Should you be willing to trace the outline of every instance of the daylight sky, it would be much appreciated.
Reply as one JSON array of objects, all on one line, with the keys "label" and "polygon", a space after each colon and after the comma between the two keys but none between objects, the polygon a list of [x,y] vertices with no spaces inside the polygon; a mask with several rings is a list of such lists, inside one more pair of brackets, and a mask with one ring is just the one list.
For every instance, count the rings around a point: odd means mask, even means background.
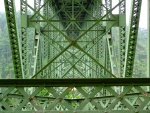
[{"label": "daylight sky", "polygon": [[[142,11],[141,15],[140,22],[140,27],[145,28],[147,28],[147,0],[142,0],[142,6],[141,13]],[[127,8],[127,25],[129,22],[130,12],[131,0],[126,0]],[[4,8],[4,0],[0,0],[0,12],[4,12],[5,11]],[[15,0],[16,8],[16,10],[19,10],[20,6],[19,7],[20,1],[21,0]],[[35,0],[27,0],[31,3],[29,4],[33,4],[33,1]],[[116,2],[117,3],[118,0],[113,0],[114,1],[113,4],[114,6]],[[115,14],[117,11],[114,11]]]}]

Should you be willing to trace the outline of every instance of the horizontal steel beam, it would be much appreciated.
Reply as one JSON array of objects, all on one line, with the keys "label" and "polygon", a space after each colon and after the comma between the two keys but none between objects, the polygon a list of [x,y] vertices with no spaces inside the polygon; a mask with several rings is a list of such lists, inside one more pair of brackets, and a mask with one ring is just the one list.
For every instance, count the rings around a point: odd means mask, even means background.
[{"label": "horizontal steel beam", "polygon": [[[90,21],[94,22],[92,21],[98,21],[100,20],[48,20],[51,22],[92,22]],[[42,20],[30,20],[30,22],[46,22],[48,21]],[[111,19],[113,20],[107,19],[103,20],[100,21],[104,21],[118,21],[116,20],[115,20]]]},{"label": "horizontal steel beam", "polygon": [[71,86],[97,86],[101,85],[106,86],[133,86],[131,85],[136,86],[150,86],[150,78],[98,78],[82,79],[75,79],[69,78],[71,79],[0,79],[0,87],[16,86],[19,87],[32,87],[47,86],[58,87],[62,86],[60,87]]},{"label": "horizontal steel beam", "polygon": [[[104,95],[106,96],[95,97],[91,98],[90,96],[90,99],[97,100],[106,100],[114,98],[117,98],[113,95],[108,95],[110,96]],[[42,101],[51,100],[52,101],[56,99],[55,97],[51,97],[41,96],[35,96],[36,100],[44,100]],[[11,98],[15,98],[22,99],[25,97],[21,94],[15,94],[11,93],[6,95],[8,96],[6,97]],[[69,102],[72,102],[77,101],[77,102],[85,100],[87,98],[77,98],[67,99],[65,98],[63,99]],[[140,93],[129,93],[131,94],[126,94],[125,97],[141,97],[144,95]],[[150,94],[150,92],[147,92],[147,94]],[[2,94],[3,93],[0,93],[0,97]]]},{"label": "horizontal steel beam", "polygon": [[[63,32],[70,31],[74,32],[75,31],[75,32],[80,31],[85,31],[87,30],[60,30]],[[56,30],[41,30],[41,32],[59,32]],[[91,31],[106,31],[104,30],[88,30]]]}]

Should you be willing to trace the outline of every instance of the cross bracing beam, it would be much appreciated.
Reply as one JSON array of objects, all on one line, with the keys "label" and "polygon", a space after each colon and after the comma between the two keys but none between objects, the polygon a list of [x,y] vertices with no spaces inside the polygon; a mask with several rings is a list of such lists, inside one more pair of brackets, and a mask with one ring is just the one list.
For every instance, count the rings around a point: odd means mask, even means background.
[{"label": "cross bracing beam", "polygon": [[[59,112],[68,113],[72,113],[76,112],[77,113],[86,113],[84,112],[88,113],[92,113],[90,112],[95,113],[100,113],[98,112],[104,113],[107,111],[103,110],[96,110],[94,111],[92,110],[88,111],[90,110],[85,111],[79,110],[75,111],[71,110],[73,111],[70,110],[68,111],[61,111]],[[121,113],[119,112],[128,113],[132,113],[135,111],[133,110],[108,110],[107,113]],[[15,113],[34,113],[31,111],[18,111],[20,112],[15,111]],[[141,110],[137,113],[149,113],[149,110]],[[44,111],[40,111],[42,112],[49,113],[49,110],[42,110]],[[51,113],[58,113],[58,111],[55,111],[51,110]],[[1,113],[10,113],[8,112],[2,111]]]},{"label": "cross bracing beam", "polygon": [[[150,78],[115,78],[119,76],[115,74],[120,69],[120,76],[121,77],[126,64],[124,64],[125,34],[125,0],[119,0],[113,8],[111,5],[113,0],[34,0],[34,7],[30,6],[29,1],[24,0],[20,0],[22,5],[22,19],[23,17],[22,27],[26,28],[31,27],[39,33],[38,40],[33,41],[34,37],[29,36],[29,41],[32,37],[32,41],[29,45],[35,46],[34,53],[33,51],[35,59],[29,63],[34,64],[32,72],[34,68],[34,75],[31,71],[27,72],[25,68],[29,69],[31,65],[27,66],[28,58],[22,62],[24,73],[28,76],[24,77],[32,79],[12,79],[0,80],[0,112],[12,112],[16,113],[29,112],[75,113],[118,113],[122,112],[135,113],[149,113],[150,109],[149,91],[147,90],[150,85]],[[113,57],[116,57],[112,51],[112,47],[114,43],[114,37],[112,31],[111,31],[113,27],[120,27],[120,48],[118,52],[120,51],[120,60],[120,68],[114,66],[114,70],[111,73],[111,67],[113,67],[113,63],[119,64],[114,61]],[[31,54],[31,51],[26,52],[27,42],[26,32],[23,32],[22,43],[22,60],[29,54]],[[112,13],[119,5],[121,11],[116,15]],[[25,8],[31,9],[32,15],[28,16]],[[106,38],[108,34],[112,39]],[[43,78],[41,79],[34,79],[36,78]]]},{"label": "cross bracing beam", "polygon": [[[102,65],[97,62],[98,64],[99,65],[103,67],[104,68]],[[74,65],[79,62],[79,60],[75,63],[74,64]],[[96,61],[93,57],[90,56],[90,57]],[[89,48],[88,52],[91,48],[93,47],[89,47]],[[99,39],[97,41],[100,39],[101,39],[99,36]],[[83,54],[82,57],[80,59],[84,56]],[[103,35],[105,34],[100,34]],[[110,71],[109,73],[111,74]],[[102,37],[102,36],[101,35],[101,37]],[[96,43],[97,43],[97,42],[96,41]],[[59,44],[59,46],[60,46],[60,45]],[[93,45],[92,44],[92,46],[93,46]],[[63,48],[63,47],[62,46],[62,48]],[[58,49],[57,48],[57,50],[58,50]],[[83,51],[83,50],[82,49],[82,51]],[[85,52],[85,51],[84,50],[84,52]],[[86,52],[86,54],[87,54],[87,53]],[[88,55],[89,55],[89,54],[88,53]],[[64,56],[64,55],[63,54],[63,56]],[[71,69],[71,68],[70,67],[70,69]],[[107,69],[106,70],[107,72]],[[69,71],[70,71],[70,70],[69,69]]]},{"label": "cross bracing beam", "polygon": [[[82,62],[81,59],[84,55],[83,55],[79,58],[78,62],[77,60],[75,64],[74,62],[74,65],[80,61],[81,62]],[[56,42],[55,45],[53,43],[52,47],[53,45],[55,49],[56,48],[57,51],[59,51],[59,49],[56,45]],[[66,51],[73,55],[76,56],[74,55],[78,53],[73,54],[69,51],[68,50]],[[66,61],[70,62],[70,61],[66,59]],[[61,45],[57,43],[60,47]],[[64,57],[67,57],[63,55],[61,55]],[[70,69],[67,71],[70,71],[71,67]],[[91,48],[90,46],[89,50]],[[71,57],[67,58],[70,59],[70,58]],[[53,39],[52,40],[55,42]],[[86,63],[85,65],[87,65]],[[92,46],[93,46],[93,45],[92,44]],[[62,48],[63,48],[63,47],[62,46]],[[77,52],[78,52],[78,51],[77,50]],[[79,55],[78,54],[78,56],[79,56]],[[84,63],[84,62],[83,61],[83,63]],[[92,67],[91,66],[91,68],[92,68]],[[66,75],[66,74],[65,73],[65,75]]]},{"label": "cross bracing beam", "polygon": [[[91,99],[98,100],[99,99],[100,100],[104,100],[114,98],[116,97],[113,95],[105,95],[107,96],[94,97]],[[44,100],[42,101],[49,100],[53,100],[57,98],[53,97],[48,97],[40,96],[36,96],[34,97],[38,100]],[[7,97],[14,98],[14,97],[19,99],[20,98],[24,99],[23,98],[23,95],[19,94],[13,94],[11,93],[7,95]],[[143,94],[139,93],[130,93],[124,96],[128,97],[142,97]],[[76,101],[80,102],[78,101],[82,101],[86,98],[81,97],[83,98],[78,98],[72,99],[68,98],[70,99],[63,99],[70,102]],[[147,94],[150,94],[150,92],[147,92]],[[3,94],[1,93],[0,93],[1,96]]]},{"label": "cross bracing beam", "polygon": [[[90,27],[89,28],[86,32],[82,33],[76,40],[77,41],[78,40],[91,29],[101,21],[104,19],[102,18],[104,18],[110,13],[119,5],[125,0],[123,0],[121,1],[115,6],[110,10],[101,18]],[[40,14],[40,13],[35,11],[31,6],[24,1],[23,1],[26,5],[36,13],[43,19],[46,21],[47,21],[47,23],[51,25],[53,28],[54,26],[54,29],[58,30],[68,41],[72,41],[70,40],[72,39],[68,38],[68,36],[67,36],[63,33],[55,26],[49,21],[45,19],[45,17]]]},{"label": "cross bracing beam", "polygon": [[[74,43],[75,43],[83,36],[89,31],[91,30],[89,29],[92,29],[97,23],[98,25],[98,21],[99,23],[107,14],[99,20],[93,25],[88,29],[87,28],[87,32],[86,30],[83,34],[80,35],[76,41],[74,41],[63,33],[59,30],[59,34],[60,33],[64,36],[65,36],[66,39],[70,41],[69,42],[72,42],[70,43],[71,45],[70,46],[74,45]],[[117,7],[121,2],[119,3],[114,7],[113,6],[112,10],[108,11],[108,13],[109,13]],[[44,18],[44,17],[38,13],[38,15],[44,19],[45,20],[47,21],[45,22],[48,22],[51,26],[52,24],[50,24],[51,23]],[[46,67],[44,67],[43,66],[42,71],[38,71],[41,72],[45,69],[46,69],[47,66],[50,66],[48,65],[50,64],[46,65]],[[34,11],[35,11],[32,7],[27,4],[28,8],[29,7]],[[104,68],[103,66],[98,63],[98,65]],[[57,28],[53,26],[52,26],[52,27]],[[59,28],[55,29],[58,30],[58,29]],[[65,49],[64,53],[66,51]],[[58,55],[57,59],[59,57]],[[92,56],[91,58],[93,59]],[[95,59],[94,61],[96,61]],[[25,3],[25,2],[24,1],[24,3]],[[72,40],[73,41],[71,41],[71,40]],[[79,48],[79,50],[80,50],[80,49]],[[61,55],[61,54],[60,53],[60,55]],[[88,55],[88,54],[87,53],[87,55]],[[55,58],[56,60],[56,57]],[[52,62],[53,62],[53,61],[52,60]],[[37,74],[36,73],[36,75],[37,75]]]},{"label": "cross bracing beam", "polygon": [[[84,112],[88,113],[93,112],[105,112],[109,113],[116,112],[127,112],[131,113],[135,112],[142,113],[142,112],[147,113],[149,112],[149,92],[144,88],[150,85],[150,79],[146,78],[118,78],[116,79],[60,79],[36,79],[30,80],[32,79],[10,79],[0,80],[0,86],[3,91],[0,95],[2,96],[0,101],[1,105],[0,111],[3,112],[40,112],[66,112]],[[30,89],[30,87],[34,87],[36,89],[31,93],[23,88]],[[118,89],[123,86],[125,88],[121,93]],[[103,94],[103,90],[106,90],[107,94],[109,92],[106,96]],[[5,84],[6,81],[10,84]],[[11,87],[6,88],[6,87],[11,85]],[[60,83],[61,87],[57,85]]]}]

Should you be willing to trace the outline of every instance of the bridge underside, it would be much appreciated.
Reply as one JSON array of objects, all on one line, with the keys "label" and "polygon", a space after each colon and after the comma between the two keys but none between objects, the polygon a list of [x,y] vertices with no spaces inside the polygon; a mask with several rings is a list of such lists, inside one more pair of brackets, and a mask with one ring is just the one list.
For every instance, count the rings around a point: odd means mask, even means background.
[{"label": "bridge underside", "polygon": [[150,83],[150,79],[144,78],[119,78],[113,79],[109,78],[97,79],[92,79],[25,79],[21,79],[11,80],[13,79],[0,80],[1,92],[2,90],[1,97],[1,112],[12,112],[17,113],[26,112],[33,113],[33,111],[39,113],[59,113],[94,113],[117,113],[121,112],[126,113],[149,113],[150,105],[150,100],[149,96],[150,92],[147,91],[149,83]]},{"label": "bridge underside", "polygon": [[[126,33],[126,0],[119,0],[115,2],[115,6],[113,0],[34,0],[34,6],[28,0],[20,0],[20,27],[18,30],[16,24],[14,0],[4,0],[5,6],[8,30],[10,42],[15,76],[11,79],[0,79],[0,112],[3,113],[7,112],[16,113],[20,113],[24,112],[31,113],[97,113],[150,113],[150,101],[149,94],[150,78],[133,78],[133,71],[137,39],[138,34],[139,22],[142,0],[132,0],[131,14],[129,30],[129,34]],[[113,14],[113,10],[118,10],[119,13]],[[119,49],[115,49],[116,42],[118,43]]]}]

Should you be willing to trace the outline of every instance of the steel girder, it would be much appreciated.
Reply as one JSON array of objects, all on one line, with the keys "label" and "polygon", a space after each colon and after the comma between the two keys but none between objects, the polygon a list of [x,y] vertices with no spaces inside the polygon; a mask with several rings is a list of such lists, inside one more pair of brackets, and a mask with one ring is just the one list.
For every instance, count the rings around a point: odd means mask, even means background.
[{"label": "steel girder", "polygon": [[[150,108],[150,103],[149,92],[147,92],[147,88],[150,84],[150,79],[144,78],[128,78],[126,79],[123,78],[119,79],[81,79],[41,79],[36,79],[30,80],[32,79],[22,80],[23,79],[14,80],[10,79],[6,80],[0,80],[0,85],[2,93],[0,93],[1,97],[0,101],[1,105],[0,111],[3,113],[12,112],[46,112],[44,113],[50,112],[54,113],[58,112],[73,113],[75,112],[80,113],[88,113],[92,112],[96,113],[100,112],[105,113],[105,112],[110,113],[120,113],[118,112],[131,113],[135,112],[142,113],[148,113]],[[124,87],[124,91],[119,91],[120,87]],[[30,92],[31,87],[35,88],[33,92]],[[106,91],[106,95],[102,94],[104,89]],[[28,89],[27,91],[23,88]],[[10,84],[5,84],[7,82]],[[134,85],[133,83],[134,80]]]},{"label": "steel girder", "polygon": [[[27,64],[28,60],[27,56],[28,58],[28,52],[27,54],[28,50],[28,44],[27,40],[28,42],[27,37],[27,6],[21,1],[20,3],[21,9],[20,13],[21,11],[21,50],[22,62],[23,68],[22,66],[23,70],[22,68],[23,72],[24,77],[26,74],[27,76],[28,68],[28,62]],[[27,0],[23,0],[25,1]]]},{"label": "steel girder", "polygon": [[[126,42],[126,26],[120,26],[119,31],[120,39],[120,43],[119,47],[120,45],[119,51],[120,49],[120,71],[119,74],[120,72],[120,77],[123,77],[124,68],[125,62],[125,54],[126,46],[125,48]],[[124,15],[125,15],[125,19],[126,17],[125,13],[126,15],[126,1],[125,1],[123,2],[122,3],[119,7],[119,14]]]},{"label": "steel girder", "polygon": [[[131,15],[132,15],[129,40],[126,51],[127,55],[126,62],[124,65],[125,53],[125,24],[125,0],[121,0],[113,7],[111,6],[112,0],[104,0],[106,1],[98,0],[34,0],[34,7],[31,6],[27,0],[21,0],[21,50],[23,70],[22,71],[26,79],[20,79],[0,80],[0,112],[12,112],[16,113],[27,112],[42,112],[46,113],[50,112],[55,113],[100,113],[98,112],[107,113],[118,113],[122,112],[127,113],[150,113],[149,93],[148,88],[150,85],[150,80],[146,78],[141,79],[135,78],[134,79],[126,78],[117,79],[118,76],[122,77],[124,68],[124,77],[131,77],[133,68],[138,26],[141,6],[141,0],[133,0],[133,7]],[[119,52],[120,61],[119,70],[113,67],[115,62],[114,58],[114,54],[112,50],[113,46],[112,29],[114,27],[119,27],[120,31],[120,47]],[[19,51],[19,46],[11,42],[13,33],[17,33],[16,26],[12,29],[9,28],[11,26],[10,22],[9,13],[14,15],[14,6],[10,3],[8,7],[8,2],[13,2],[13,0],[8,0],[5,4],[7,21],[9,30],[10,40],[11,47],[15,46],[17,48],[12,48],[12,54],[15,50]],[[13,61],[19,63],[13,65],[18,67],[17,68],[21,70],[21,61],[14,57]],[[33,36],[27,37],[27,28],[34,28],[29,32],[33,32]],[[119,6],[119,14],[115,15],[111,12]],[[32,15],[27,15],[27,8],[32,11]],[[33,48],[33,51],[28,51],[32,44]],[[14,39],[17,40],[17,35]],[[18,51],[17,57],[20,53]],[[14,18],[10,20],[16,20]],[[32,56],[34,58],[28,58]],[[119,72],[119,75],[115,74]],[[27,62],[31,61],[30,64]],[[11,32],[12,30],[16,32]],[[15,73],[17,78],[17,74]]]},{"label": "steel girder", "polygon": [[142,0],[133,0],[132,3],[131,18],[130,25],[129,36],[127,44],[129,45],[127,45],[126,54],[125,65],[124,76],[127,77],[132,77],[133,71],[134,62],[136,47],[138,32],[140,18],[140,14],[141,8]]},{"label": "steel girder", "polygon": [[[83,44],[85,47],[88,43],[86,45],[86,42],[90,39],[82,40],[81,39],[82,37],[87,34],[88,36],[88,31],[95,29],[99,29],[102,30],[102,33],[98,34],[102,36],[106,33],[104,33],[105,27],[104,28],[101,24],[100,26],[99,24],[100,28],[98,28],[97,24],[102,21],[106,21],[103,19],[108,15],[106,14],[100,18],[99,16],[99,21],[98,18],[93,17],[97,20],[94,25],[93,22],[90,22],[92,26],[87,29],[83,34],[82,31],[80,32],[82,33],[80,36],[75,36],[77,37],[74,41],[74,38],[70,38],[70,37],[67,32],[65,33],[58,29],[62,28],[61,29],[64,27],[63,21],[61,25],[61,21],[60,19],[59,27],[56,27],[58,22],[53,24],[52,21],[46,20],[46,17],[45,17],[37,12],[34,12],[39,16],[47,23],[46,27],[42,28],[43,29],[44,29],[49,25],[58,31],[57,33],[52,33],[58,36],[57,37],[61,37],[57,35],[63,34],[61,35],[65,38],[63,39],[61,39],[63,41],[60,41],[60,39],[60,38],[55,40],[50,38],[53,42],[57,42],[59,41],[61,43],[56,43],[62,48],[66,46],[67,42],[69,44],[61,53],[60,51],[57,46],[57,51],[59,50],[59,54],[54,57],[53,58],[53,59],[42,68],[34,75],[36,76],[40,73],[44,71],[50,64],[54,65],[56,64],[52,64],[57,58],[62,59],[61,56],[65,56],[67,55],[62,55],[67,50],[68,53],[65,53],[72,55],[72,53],[70,49],[74,48],[74,51],[73,56],[77,58],[78,60],[74,63],[71,64],[67,57],[65,58],[69,64],[69,68],[70,67],[66,72],[64,71],[63,77],[66,76],[67,78],[66,73],[67,75],[70,71],[75,70],[77,74],[77,76],[82,75],[81,77],[83,77],[83,72],[81,72],[80,68],[76,64],[79,62],[80,58],[77,57],[76,53],[78,50],[85,54],[86,54],[87,59],[89,57],[92,61],[95,66],[97,65],[114,77],[116,77],[102,65],[97,60],[97,59],[91,56],[93,50],[94,51],[96,50],[92,49],[91,49],[92,51],[91,52],[85,51],[83,48]],[[83,29],[79,26],[80,22],[81,21],[72,23],[72,21],[66,21],[68,24],[68,26],[66,26],[66,30],[70,31],[69,30],[71,26],[76,28],[80,30],[80,29]],[[79,4],[83,10],[90,14],[91,12],[84,8],[83,4],[82,4],[79,2],[75,3],[78,4]],[[34,11],[35,11],[32,7],[24,2],[28,7]],[[76,32],[74,35],[74,30],[71,32],[73,32],[72,36],[75,35],[80,34]],[[98,39],[98,36],[93,36],[97,38],[93,39],[95,38],[91,39],[97,40],[97,39],[100,40],[100,38]],[[111,13],[112,10],[115,9],[116,6],[111,10],[106,13]],[[94,41],[94,42],[91,46],[95,46],[93,44],[96,42],[97,44],[98,42],[99,41]],[[91,15],[87,15],[86,18],[90,17],[91,19]],[[45,35],[43,32],[45,30],[41,30],[41,33]],[[69,17],[70,19],[69,14],[66,14],[68,19]],[[58,12],[62,13],[63,10],[64,12],[64,9],[61,11],[58,10],[59,11]],[[95,35],[96,33],[96,31],[95,30],[95,34],[93,30],[93,34]],[[61,17],[54,17],[58,19]],[[110,18],[108,21],[112,21]],[[66,41],[66,43],[65,45],[63,44]],[[84,65],[87,65],[85,62]],[[55,67],[57,66],[53,66],[51,67]],[[31,21],[29,20],[31,22],[32,22],[32,18]],[[114,18],[113,21],[114,19],[116,23],[116,21]],[[82,41],[85,43],[81,43],[82,42]],[[91,66],[94,68],[96,67]],[[57,9],[55,9],[56,11],[57,11]],[[70,32],[72,30],[71,28]],[[61,45],[59,44],[62,44],[64,45]],[[82,45],[82,47],[79,46]],[[56,50],[55,53],[57,53]],[[39,21],[34,21],[37,22]],[[82,23],[84,24],[83,21]],[[77,66],[72,66],[75,65]],[[96,72],[95,74],[97,75]],[[95,76],[90,76],[93,77]],[[76,43],[80,43],[79,44]],[[57,75],[56,73],[55,75]],[[78,20],[78,17],[77,18]],[[75,25],[72,25],[73,24]],[[79,55],[79,52],[78,53]],[[83,58],[83,55],[82,56]]]},{"label": "steel girder", "polygon": [[16,23],[14,5],[14,1],[12,0],[6,0],[4,1],[6,14],[7,22],[8,32],[10,41],[11,49],[12,56],[13,62],[14,71],[16,79],[17,78],[23,78],[22,71],[22,65],[20,57],[19,43],[17,30]]}]

